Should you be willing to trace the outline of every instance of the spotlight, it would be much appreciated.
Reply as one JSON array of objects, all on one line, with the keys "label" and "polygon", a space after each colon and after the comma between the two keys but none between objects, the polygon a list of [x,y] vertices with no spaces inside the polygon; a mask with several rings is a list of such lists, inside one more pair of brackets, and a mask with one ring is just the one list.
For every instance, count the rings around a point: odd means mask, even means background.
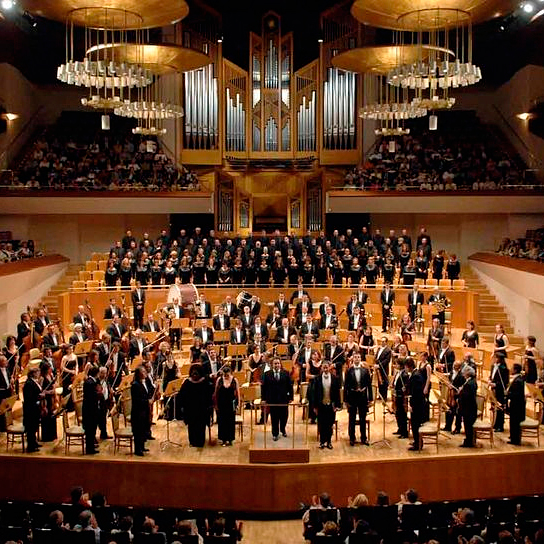
[{"label": "spotlight", "polygon": [[7,10],[9,10],[13,8],[15,4],[15,1],[13,0],[2,0],[0,6],[1,4],[2,9]]},{"label": "spotlight", "polygon": [[321,38],[319,38],[318,41],[318,43],[323,43],[323,39]]},{"label": "spotlight", "polygon": [[499,28],[500,31],[505,31],[505,27],[504,25],[500,25]]},{"label": "spotlight", "polygon": [[521,6],[524,12],[529,14],[533,12],[535,8],[534,4],[533,4],[530,2],[525,2]]}]

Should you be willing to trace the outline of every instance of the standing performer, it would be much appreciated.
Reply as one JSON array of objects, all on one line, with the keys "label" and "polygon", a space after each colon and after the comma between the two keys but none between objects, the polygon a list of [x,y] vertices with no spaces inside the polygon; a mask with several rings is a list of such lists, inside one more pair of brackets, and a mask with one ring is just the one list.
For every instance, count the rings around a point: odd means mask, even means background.
[{"label": "standing performer", "polygon": [[425,382],[420,372],[415,371],[415,361],[410,357],[405,360],[405,367],[408,374],[408,388],[410,396],[411,425],[413,437],[413,445],[407,449],[414,451],[421,449],[419,437],[419,429],[424,419],[425,402],[424,389]]},{"label": "standing performer", "polygon": [[506,391],[509,381],[509,371],[505,361],[505,357],[497,352],[494,357],[494,363],[491,371],[489,383],[490,388],[493,390],[497,401],[501,406],[497,408],[494,429],[497,432],[504,432],[504,421],[505,417],[504,408],[506,404]]},{"label": "standing performer", "polygon": [[459,393],[459,408],[463,421],[465,433],[465,441],[459,446],[471,448],[475,447],[474,435],[474,431],[473,427],[477,417],[477,384],[475,376],[475,371],[471,366],[465,365],[462,371],[465,382],[461,387]]},{"label": "standing performer", "polygon": [[[274,357],[272,363],[273,368],[264,374],[261,391],[262,400],[267,404],[273,405],[276,404],[287,405],[293,400],[293,385],[288,372],[283,369],[280,358]],[[277,441],[281,432],[282,436],[286,437],[286,426],[288,419],[288,406],[270,406],[268,409],[270,414],[273,440]]]},{"label": "standing performer", "polygon": [[526,414],[525,387],[525,383],[521,375],[522,367],[519,363],[514,363],[512,380],[507,390],[508,406],[510,418],[510,440],[507,442],[514,445],[521,445],[521,430],[520,423],[525,420]]},{"label": "standing performer", "polygon": [[38,451],[40,446],[37,441],[36,436],[40,422],[40,400],[45,397],[42,393],[42,389],[38,382],[39,372],[39,368],[31,368],[28,373],[26,382],[23,388],[23,421],[27,442],[27,452],[32,453]]},{"label": "standing performer", "polygon": [[141,286],[140,281],[136,281],[136,288],[132,291],[131,296],[132,303],[133,307],[134,325],[134,329],[139,329],[143,328],[144,324],[144,317],[146,296],[145,291]]},{"label": "standing performer", "polygon": [[392,306],[395,300],[395,295],[389,283],[386,283],[384,288],[381,293],[380,298],[381,303],[382,307],[382,332],[387,332],[388,325],[391,315]]},{"label": "standing performer", "polygon": [[433,364],[437,362],[439,354],[439,350],[444,333],[440,326],[440,322],[438,318],[433,318],[431,328],[429,329],[427,343],[428,350],[429,356],[429,361]]},{"label": "standing performer", "polygon": [[221,442],[223,446],[231,446],[235,438],[235,425],[236,413],[240,397],[238,381],[232,374],[231,369],[227,364],[222,369],[221,375],[216,381],[214,397],[214,401],[217,414],[218,434],[218,438]]},{"label": "standing performer", "polygon": [[407,395],[408,374],[404,368],[404,361],[397,360],[396,365],[396,372],[393,381],[393,393],[395,417],[397,422],[397,429],[393,434],[399,435],[399,438],[408,438],[407,419],[406,403]]},{"label": "standing performer", "polygon": [[134,439],[135,455],[140,456],[144,456],[145,446],[145,441],[149,434],[150,408],[149,394],[145,384],[147,373],[144,367],[141,366],[136,369],[131,387],[131,401],[132,405],[131,414],[131,422]]},{"label": "standing performer", "polygon": [[378,389],[380,394],[384,401],[386,402],[389,385],[389,379],[390,365],[392,357],[392,351],[388,344],[387,337],[382,335],[381,344],[376,350],[375,363],[375,369],[378,373]]},{"label": "standing performer", "polygon": [[320,441],[320,449],[328,448],[333,449],[331,441],[335,416],[335,412],[341,409],[340,398],[340,384],[338,379],[330,373],[330,363],[326,360],[321,366],[321,375],[314,379],[314,386],[315,404],[314,411],[317,416],[319,437]]},{"label": "standing performer", "polygon": [[453,430],[453,434],[459,434],[461,430],[461,414],[459,408],[459,391],[465,380],[461,372],[462,365],[462,361],[456,361],[453,366],[453,369],[449,376],[450,382],[453,387],[448,390],[448,399],[447,404],[449,409],[446,414],[445,427],[442,429],[447,432],[452,432],[452,427],[455,420],[455,426]]},{"label": "standing performer", "polygon": [[369,445],[366,433],[366,417],[368,410],[368,403],[373,400],[373,395],[371,379],[369,371],[365,368],[361,366],[361,357],[359,353],[353,354],[353,364],[349,369],[346,374],[344,390],[344,398],[349,414],[349,432],[350,446],[354,446],[355,442],[355,427],[357,415],[359,415],[359,425],[362,444]]},{"label": "standing performer", "polygon": [[417,313],[417,308],[418,304],[423,305],[424,301],[423,293],[418,291],[418,285],[414,283],[412,292],[408,296],[408,311],[410,318],[412,322],[416,319]]},{"label": "standing performer", "polygon": [[98,367],[94,366],[89,369],[88,376],[84,383],[83,390],[83,399],[82,412],[83,426],[85,433],[85,453],[90,456],[99,452],[95,447],[96,433],[99,421],[99,401],[100,395],[97,378],[99,371]]}]

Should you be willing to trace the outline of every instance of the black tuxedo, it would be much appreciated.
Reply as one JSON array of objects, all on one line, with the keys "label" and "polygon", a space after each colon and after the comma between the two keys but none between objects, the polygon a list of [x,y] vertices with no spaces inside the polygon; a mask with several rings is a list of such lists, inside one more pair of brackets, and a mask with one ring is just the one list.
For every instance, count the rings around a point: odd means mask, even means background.
[{"label": "black tuxedo", "polygon": [[207,302],[204,302],[204,312],[202,312],[202,306],[201,302],[197,302],[195,306],[197,318],[211,318],[212,316],[211,306],[210,302],[205,301]]},{"label": "black tuxedo", "polygon": [[18,346],[21,346],[23,342],[23,339],[30,334],[30,328],[26,326],[26,324],[22,322],[21,322],[17,324],[17,340],[16,342]]},{"label": "black tuxedo", "polygon": [[202,367],[203,375],[207,378],[209,379],[212,374],[216,375],[222,367],[222,363],[217,356],[214,362],[218,368],[214,369],[213,370],[211,358],[210,360],[209,357],[203,362]]},{"label": "black tuxedo", "polygon": [[[213,330],[210,326],[205,328],[207,334],[207,338],[206,343],[209,342],[213,342]],[[204,328],[200,327],[199,327],[194,330],[194,336],[195,336],[199,337],[204,343],[203,336],[203,332]]]},{"label": "black tuxedo", "polygon": [[[112,342],[116,341],[120,341],[122,337],[125,333],[126,331],[125,327],[120,323],[116,326],[112,323],[108,327],[106,331],[111,338]],[[117,330],[117,327],[118,327],[119,330]]]},{"label": "black tuxedo", "polygon": [[387,323],[390,317],[391,313],[391,307],[395,300],[395,295],[394,290],[390,289],[387,293],[385,287],[380,294],[380,299],[382,307],[382,330],[384,333],[387,329]]},{"label": "black tuxedo", "polygon": [[311,334],[313,337],[314,341],[318,339],[319,335],[319,326],[314,322],[311,323],[311,325],[306,322],[301,325],[300,328],[299,334],[301,338],[305,338],[307,334]]},{"label": "black tuxedo", "polygon": [[358,292],[356,293],[357,297],[357,303],[362,306],[364,306],[368,301],[368,294],[365,292]]},{"label": "black tuxedo", "polygon": [[381,385],[378,386],[380,394],[384,400],[387,400],[387,396],[389,384],[389,379],[390,365],[392,357],[392,351],[390,347],[386,345],[383,349],[381,345],[376,350],[375,364],[380,366],[376,370],[380,373],[381,381]]},{"label": "black tuxedo", "polygon": [[150,412],[149,393],[145,386],[140,382],[134,381],[131,386],[131,401],[132,405],[131,414],[131,424],[134,437],[135,451],[138,454],[143,453],[145,442],[149,434],[150,426]]},{"label": "black tuxedo", "polygon": [[426,401],[424,393],[425,380],[422,374],[417,371],[413,371],[408,380],[408,388],[410,395],[411,419],[411,424],[414,443],[414,448],[420,449],[419,438],[419,428],[425,419]]},{"label": "black tuxedo", "polygon": [[322,316],[326,315],[326,307],[329,306],[331,307],[333,316],[334,315],[336,315],[336,305],[333,303],[327,304],[322,303],[319,307],[320,316]]},{"label": "black tuxedo", "polygon": [[417,305],[418,304],[424,305],[424,298],[423,293],[419,292],[415,295],[415,301],[414,298],[414,293],[413,291],[408,294],[407,298],[408,304],[408,312],[412,321],[414,321],[416,317]]},{"label": "black tuxedo", "polygon": [[[80,340],[76,334],[75,333],[71,335],[69,339],[69,343],[74,346],[80,342]],[[87,336],[86,335],[82,333],[81,337],[84,339],[81,341],[85,341],[87,340]]]},{"label": "black tuxedo", "polygon": [[350,300],[347,305],[346,310],[347,315],[350,317],[353,315],[354,308],[356,307],[363,308],[363,305],[358,302]]},{"label": "black tuxedo", "polygon": [[48,317],[47,316],[44,318],[45,322],[45,326],[44,324],[40,319],[36,319],[34,322],[34,329],[37,334],[42,335],[43,335],[45,329],[47,325],[49,325],[50,321]]},{"label": "black tuxedo", "polygon": [[27,446],[29,451],[35,451],[37,448],[36,434],[38,430],[40,421],[40,401],[41,387],[32,379],[27,379],[27,380],[23,388],[23,424],[25,428],[25,432],[27,437]]},{"label": "black tuxedo", "polygon": [[[111,306],[109,306],[105,309],[104,314],[104,319],[112,319],[114,315],[114,313]],[[114,308],[115,312],[115,315],[117,315],[121,317],[122,313],[120,307],[116,306]]]},{"label": "black tuxedo", "polygon": [[283,317],[287,317],[289,310],[289,303],[285,300],[284,300],[282,305],[280,305],[279,301],[274,302],[274,308],[278,308],[280,316]]},{"label": "black tuxedo", "polygon": [[303,294],[308,296],[308,300],[311,304],[311,299],[309,295],[308,291],[303,289],[300,295],[298,290],[295,290],[292,294],[290,298],[289,303],[292,305],[297,298],[301,299]]},{"label": "black tuxedo", "polygon": [[251,328],[249,332],[250,334],[250,339],[252,340],[254,339],[256,334],[261,334],[261,338],[264,342],[268,337],[268,330],[266,326],[267,325],[261,324],[258,329],[254,324]]},{"label": "black tuxedo", "polygon": [[366,431],[366,417],[368,410],[368,403],[373,400],[373,394],[370,373],[366,368],[359,366],[359,382],[357,382],[356,369],[352,366],[346,373],[344,388],[344,400],[348,406],[349,420],[349,434],[350,442],[355,442],[355,427],[357,415],[359,415],[359,422],[361,441],[367,442]]},{"label": "black tuxedo", "polygon": [[223,315],[223,327],[221,327],[219,314],[217,315],[213,318],[212,322],[214,331],[215,330],[226,330],[230,329],[230,319],[227,315]]},{"label": "black tuxedo", "polygon": [[341,409],[340,396],[340,382],[338,378],[331,374],[330,399],[329,403],[324,403],[324,394],[323,379],[322,375],[316,376],[312,382],[311,388],[314,399],[314,405],[317,409],[318,429],[321,444],[327,444],[331,442],[333,425],[335,420],[335,409]]},{"label": "black tuxedo", "polygon": [[152,329],[150,321],[146,321],[143,325],[142,331],[147,332],[159,332],[160,328],[160,327],[157,321],[152,321],[153,325],[153,331]]},{"label": "black tuxedo", "polygon": [[145,339],[143,338],[141,339],[142,343],[142,348],[140,351],[140,347],[136,338],[134,338],[130,341],[129,348],[129,359],[132,360],[136,357],[141,356],[146,350],[147,343]]},{"label": "black tuxedo", "polygon": [[525,383],[522,377],[518,373],[513,379],[508,388],[507,394],[508,402],[508,407],[510,418],[510,442],[516,445],[520,445],[521,441],[521,429],[520,424],[526,417]]},{"label": "black tuxedo", "polygon": [[[261,389],[261,398],[268,404],[288,404],[293,398],[293,386],[289,374],[286,370],[281,369],[278,374],[274,370],[270,370],[264,374]],[[271,419],[272,431],[272,435],[276,437],[281,433],[285,435],[288,416],[288,406],[270,406],[269,411]]]},{"label": "black tuxedo", "polygon": [[254,317],[259,315],[260,313],[261,307],[261,303],[257,301],[255,303],[251,302],[248,304],[247,305],[249,306],[251,315],[254,316]]},{"label": "black tuxedo", "polygon": [[459,396],[459,409],[462,416],[465,432],[465,440],[463,444],[470,447],[474,447],[474,433],[473,426],[477,416],[477,383],[475,378],[470,378],[462,387]]},{"label": "black tuxedo", "polygon": [[242,314],[239,318],[242,323],[242,327],[248,329],[250,329],[253,325],[254,319],[255,318],[251,315],[246,316],[246,314]]},{"label": "black tuxedo", "polygon": [[131,295],[131,299],[133,307],[134,321],[134,325],[135,329],[143,327],[143,321],[145,313],[145,308],[146,294],[144,288],[137,288],[132,291]]},{"label": "black tuxedo", "polygon": [[322,329],[331,329],[335,330],[338,326],[338,320],[336,316],[335,315],[331,314],[330,322],[328,326],[327,325],[327,316],[325,315],[321,316],[319,323],[319,328]]},{"label": "black tuxedo", "polygon": [[82,409],[83,427],[85,431],[85,439],[86,445],[85,450],[87,454],[91,454],[95,452],[95,441],[99,418],[99,401],[98,384],[96,378],[89,377],[84,381],[83,392],[83,400]]},{"label": "black tuxedo", "polygon": [[324,347],[324,359],[331,362],[332,365],[334,365],[336,377],[340,380],[340,386],[343,382],[343,367],[345,363],[345,354],[343,349],[341,345],[337,345],[333,347],[330,343],[326,343]]},{"label": "black tuxedo", "polygon": [[[458,402],[456,402],[453,406],[449,406],[449,409],[446,415],[445,427],[444,428],[446,431],[451,432],[453,423],[455,420],[455,429],[458,434],[461,430],[461,415],[459,409]],[[453,386],[458,390],[465,382],[465,380],[460,370],[454,375],[453,370],[450,374],[450,381]],[[458,401],[459,394],[453,390],[454,397],[456,401]]]},{"label": "black tuxedo", "polygon": [[126,364],[125,357],[123,353],[119,351],[117,355],[117,365],[114,365],[113,356],[110,364],[111,368],[111,373],[109,378],[108,376],[108,381],[111,387],[115,390],[118,388],[122,380],[123,376],[129,374],[128,368]]},{"label": "black tuxedo", "polygon": [[449,346],[444,352],[441,348],[438,355],[439,357],[438,363],[444,365],[445,369],[444,372],[448,374],[452,372],[453,368],[453,365],[455,361],[455,354],[454,350]]},{"label": "black tuxedo", "polygon": [[238,314],[238,310],[237,306],[233,303],[230,303],[230,306],[225,303],[223,303],[222,306],[225,310],[225,315],[229,317],[229,318],[233,318],[237,316]]},{"label": "black tuxedo", "polygon": [[[441,328],[435,329],[429,328],[428,335],[427,344],[429,351],[429,361],[434,363],[435,359],[435,351],[436,353],[436,357],[438,357],[440,353],[440,344],[444,334],[443,330]],[[438,340],[433,340],[433,337],[437,339]]]},{"label": "black tuxedo", "polygon": [[[298,315],[302,314],[303,303],[301,302],[299,302],[296,306],[295,313]],[[308,301],[306,304],[308,314],[312,315],[313,309],[312,303]]]},{"label": "black tuxedo", "polygon": [[233,344],[246,344],[247,342],[247,334],[245,328],[242,327],[240,330],[240,341],[238,341],[236,329],[232,329],[231,331],[230,338],[230,343]]},{"label": "black tuxedo", "polygon": [[72,323],[76,324],[79,323],[85,326],[85,325],[90,323],[90,317],[86,314],[83,315],[83,317],[78,313],[79,314],[75,314],[73,318]]},{"label": "black tuxedo", "polygon": [[[279,343],[287,344],[290,342],[290,338],[293,334],[297,334],[294,328],[289,326],[285,328],[283,326],[279,326],[276,330],[276,336],[275,341]],[[285,340],[284,335],[284,331],[287,331],[287,340]]]},{"label": "black tuxedo", "polygon": [[358,320],[357,325],[355,324],[354,315],[350,316],[348,323],[348,330],[350,331],[354,331],[366,327],[366,317],[361,313],[360,312]]},{"label": "black tuxedo", "polygon": [[56,337],[56,345],[52,334],[48,334],[44,336],[43,337],[43,349],[50,348],[54,351],[56,351],[62,343],[62,338],[60,338],[57,334]]}]

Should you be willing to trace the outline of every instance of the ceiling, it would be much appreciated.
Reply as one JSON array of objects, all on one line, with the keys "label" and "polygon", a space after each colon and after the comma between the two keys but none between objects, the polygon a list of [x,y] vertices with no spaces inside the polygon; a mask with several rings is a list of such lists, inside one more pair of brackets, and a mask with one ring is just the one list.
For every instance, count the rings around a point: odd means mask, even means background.
[{"label": "ceiling", "polygon": [[[337,3],[329,0],[236,0],[229,2],[222,0],[204,0],[206,4],[218,11],[222,17],[224,39],[223,43],[224,57],[247,69],[249,50],[249,31],[259,32],[262,15],[271,9],[282,15],[282,32],[293,31],[295,47],[295,70],[318,57],[318,39],[320,35],[320,12]],[[544,36],[544,16],[529,25],[517,18],[501,33],[498,21],[481,25],[475,29],[474,61],[482,68],[484,84],[488,86],[496,86],[507,80],[520,68],[527,64],[544,65],[544,49],[541,44]],[[0,19],[0,62],[8,62],[18,67],[28,78],[37,83],[55,83],[56,65],[64,61],[64,25],[38,18],[35,29],[21,16],[14,17],[10,16],[4,20]],[[389,31],[382,30],[375,33],[376,44],[387,44],[392,39]]]}]

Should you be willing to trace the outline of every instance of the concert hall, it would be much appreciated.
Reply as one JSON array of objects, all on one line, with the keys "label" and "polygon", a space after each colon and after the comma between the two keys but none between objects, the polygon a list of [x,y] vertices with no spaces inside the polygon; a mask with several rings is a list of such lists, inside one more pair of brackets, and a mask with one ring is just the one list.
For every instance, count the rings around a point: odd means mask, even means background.
[{"label": "concert hall", "polygon": [[99,0],[0,0],[0,544],[544,544],[544,347],[544,0]]}]

